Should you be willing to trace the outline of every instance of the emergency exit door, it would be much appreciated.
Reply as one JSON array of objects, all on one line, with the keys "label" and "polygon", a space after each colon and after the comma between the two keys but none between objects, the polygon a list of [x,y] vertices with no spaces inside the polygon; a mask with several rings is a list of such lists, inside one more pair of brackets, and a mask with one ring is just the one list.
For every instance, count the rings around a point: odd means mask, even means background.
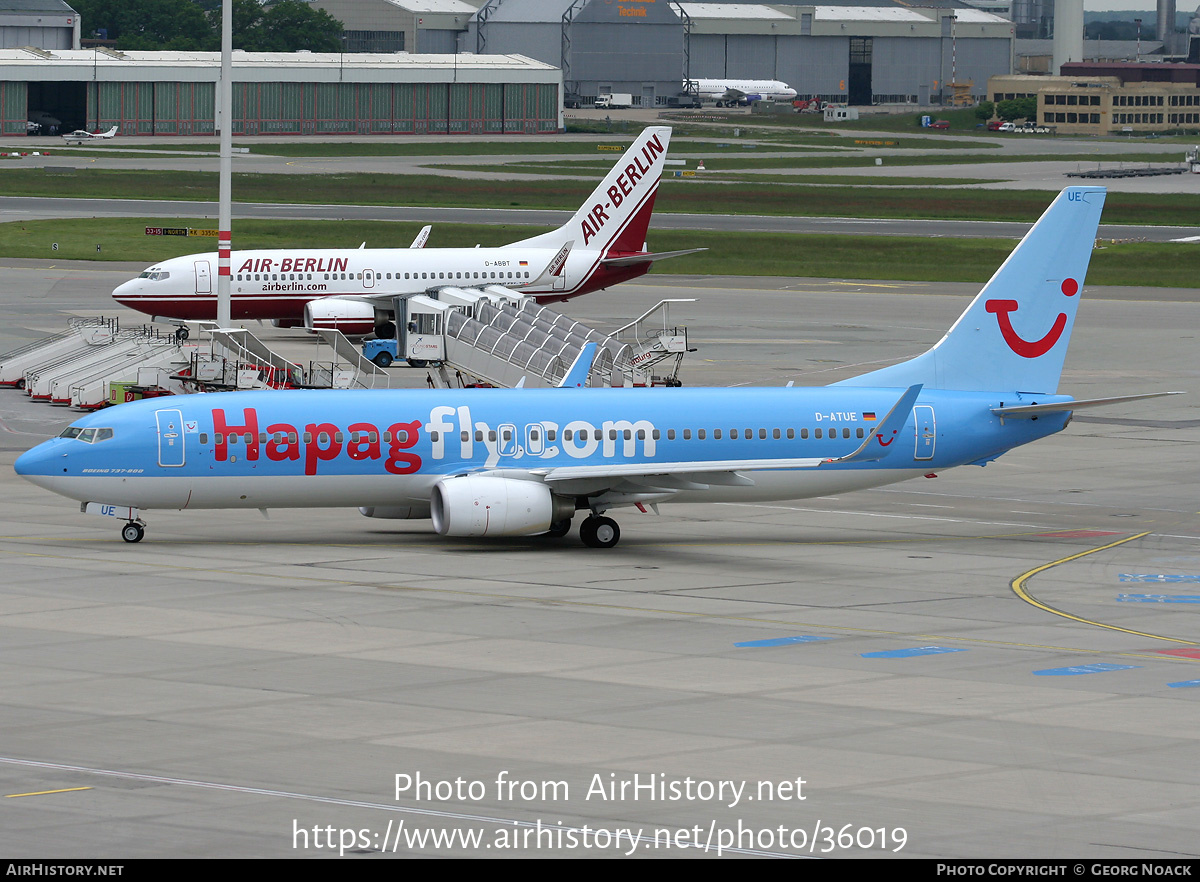
[{"label": "emergency exit door", "polygon": [[181,411],[177,409],[158,410],[156,414],[158,433],[158,464],[162,467],[182,467],[185,463],[184,435]]},{"label": "emergency exit door", "polygon": [[915,459],[920,460],[928,460],[933,458],[935,452],[936,434],[936,425],[934,409],[930,406],[921,405],[913,408],[916,426]]}]

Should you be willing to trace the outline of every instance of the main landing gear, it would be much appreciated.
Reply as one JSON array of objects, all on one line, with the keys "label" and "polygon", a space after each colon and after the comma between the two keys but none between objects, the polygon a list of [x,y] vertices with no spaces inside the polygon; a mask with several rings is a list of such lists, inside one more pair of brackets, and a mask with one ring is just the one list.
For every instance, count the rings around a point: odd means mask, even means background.
[{"label": "main landing gear", "polygon": [[592,515],[586,518],[580,526],[580,537],[584,544],[593,548],[612,548],[617,544],[620,538],[620,529],[618,525],[613,519],[603,516]]},{"label": "main landing gear", "polygon": [[128,543],[136,543],[141,541],[144,536],[145,530],[143,525],[135,521],[131,521],[122,527],[121,532],[121,536],[124,541]]},{"label": "main landing gear", "polygon": [[[594,548],[612,548],[618,543],[620,536],[620,529],[618,525],[613,519],[603,516],[593,514],[584,519],[581,523],[579,531],[581,540],[586,546]],[[572,525],[572,521],[569,517],[552,523],[547,531],[541,535],[552,538],[560,538],[568,534]]]}]

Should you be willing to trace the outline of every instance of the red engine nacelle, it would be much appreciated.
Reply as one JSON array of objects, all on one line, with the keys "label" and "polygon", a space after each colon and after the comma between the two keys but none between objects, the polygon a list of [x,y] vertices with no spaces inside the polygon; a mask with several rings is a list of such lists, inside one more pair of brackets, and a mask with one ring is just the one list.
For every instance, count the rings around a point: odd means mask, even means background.
[{"label": "red engine nacelle", "polygon": [[348,336],[364,336],[373,332],[376,324],[374,306],[368,302],[338,298],[325,298],[311,301],[305,304],[304,325],[309,331],[326,330],[338,330]]}]

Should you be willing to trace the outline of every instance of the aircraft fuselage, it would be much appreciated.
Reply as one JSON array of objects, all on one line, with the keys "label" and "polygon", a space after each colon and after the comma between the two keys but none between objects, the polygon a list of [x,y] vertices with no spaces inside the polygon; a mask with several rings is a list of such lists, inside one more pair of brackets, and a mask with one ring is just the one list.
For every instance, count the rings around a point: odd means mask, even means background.
[{"label": "aircraft fuselage", "polygon": [[[773,389],[682,389],[298,391],[204,394],[130,403],[83,418],[74,427],[112,429],[112,437],[89,443],[77,437],[54,439],[21,456],[16,470],[36,483],[70,498],[146,508],[354,507],[428,503],[433,485],[447,477],[481,471],[501,475],[575,466],[638,466],[652,476],[656,463],[689,463],[697,474],[728,461],[745,461],[747,481],[702,486],[703,478],[685,480],[670,501],[755,501],[801,498],[885,484],[971,462],[986,461],[1009,449],[1063,429],[1067,416],[1002,421],[989,412],[992,407],[1021,400],[1016,393],[931,392],[921,395],[899,434],[875,442],[895,448],[879,461],[754,472],[753,462],[800,458],[836,459],[860,447],[903,390],[825,387]],[[559,488],[572,497],[603,491],[613,480],[599,477]],[[1042,402],[1067,396],[1040,396]]]}]

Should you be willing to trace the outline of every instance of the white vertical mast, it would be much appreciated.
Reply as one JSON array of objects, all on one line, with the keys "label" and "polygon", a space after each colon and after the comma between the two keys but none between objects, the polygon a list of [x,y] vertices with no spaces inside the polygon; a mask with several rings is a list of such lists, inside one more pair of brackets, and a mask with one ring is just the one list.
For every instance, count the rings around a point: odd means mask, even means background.
[{"label": "white vertical mast", "polygon": [[232,325],[231,312],[231,239],[232,91],[231,57],[232,47],[232,0],[223,0],[222,14],[221,70],[218,121],[220,132],[219,201],[218,256],[217,305],[216,323],[220,328],[227,328]]}]

